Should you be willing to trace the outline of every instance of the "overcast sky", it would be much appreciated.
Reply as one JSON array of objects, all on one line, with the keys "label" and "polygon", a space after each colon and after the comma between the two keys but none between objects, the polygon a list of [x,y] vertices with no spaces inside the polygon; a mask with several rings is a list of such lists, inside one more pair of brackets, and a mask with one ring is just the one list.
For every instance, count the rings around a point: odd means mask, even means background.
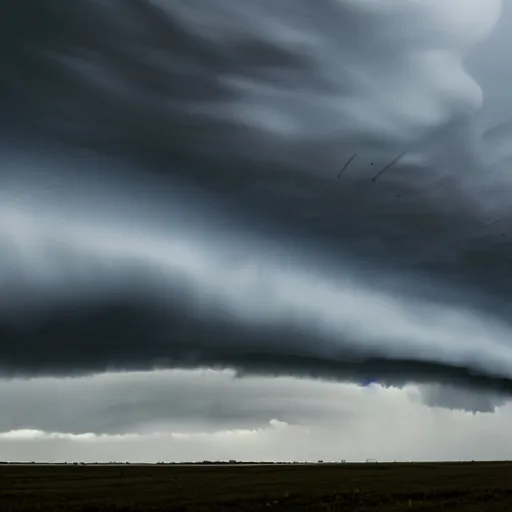
[{"label": "overcast sky", "polygon": [[76,0],[73,5],[56,0],[25,2],[23,8],[12,0],[0,17],[0,379],[0,460],[193,460],[214,459],[323,460],[502,459],[512,457],[512,446],[505,434],[512,412],[511,269],[511,204],[512,68],[507,51],[512,25],[512,8],[497,0],[305,0],[131,1]]}]

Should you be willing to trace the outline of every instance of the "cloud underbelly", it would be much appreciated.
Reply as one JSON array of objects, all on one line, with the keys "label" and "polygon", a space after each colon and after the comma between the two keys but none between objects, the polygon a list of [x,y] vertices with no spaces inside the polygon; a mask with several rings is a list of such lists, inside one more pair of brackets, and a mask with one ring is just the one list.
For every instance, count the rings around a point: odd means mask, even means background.
[{"label": "cloud underbelly", "polygon": [[348,260],[329,272],[292,252],[292,248],[267,240],[250,244],[250,252],[240,250],[236,233],[213,223],[207,229],[215,231],[218,244],[205,244],[204,234],[187,231],[187,237],[177,231],[170,237],[145,232],[143,228],[127,231],[38,215],[16,209],[2,208],[2,287],[9,292],[2,297],[0,327],[5,344],[1,364],[4,375],[99,372],[114,369],[142,369],[158,366],[206,366],[233,367],[241,371],[319,376],[362,381],[371,377],[384,383],[401,385],[408,382],[443,381],[512,391],[512,349],[507,340],[511,330],[497,320],[462,308],[444,307],[420,297],[407,301],[374,286]]}]

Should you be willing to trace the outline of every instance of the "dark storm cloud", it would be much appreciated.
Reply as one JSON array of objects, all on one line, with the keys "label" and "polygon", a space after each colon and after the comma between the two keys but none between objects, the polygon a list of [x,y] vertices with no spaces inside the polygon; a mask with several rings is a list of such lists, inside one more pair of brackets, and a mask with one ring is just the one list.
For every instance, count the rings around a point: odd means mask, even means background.
[{"label": "dark storm cloud", "polygon": [[294,245],[254,239],[236,229],[211,220],[207,226],[215,232],[215,239],[206,234],[203,227],[170,218],[167,227],[174,235],[168,239],[133,222],[127,225],[77,221],[72,216],[44,215],[42,206],[37,217],[19,206],[1,209],[0,225],[3,241],[4,288],[9,294],[2,297],[2,358],[0,365],[4,375],[31,374],[63,374],[153,367],[235,367],[241,372],[307,375],[366,383],[374,379],[389,385],[436,381],[509,392],[512,352],[507,341],[511,330],[505,322],[480,312],[422,297],[421,290],[430,291],[415,279],[413,291],[407,291],[407,279],[394,283],[401,295],[394,297],[389,284],[367,270],[346,262],[340,269],[317,256],[294,252]]},{"label": "dark storm cloud", "polygon": [[423,386],[420,392],[423,404],[435,407],[441,407],[454,410],[461,410],[476,413],[493,413],[499,407],[506,403],[506,398],[484,392],[478,392],[474,390],[470,393],[463,389],[435,384]]},{"label": "dark storm cloud", "polygon": [[[2,87],[5,112],[4,163],[3,204],[14,203],[21,187],[33,200],[22,217],[10,215],[11,205],[2,211],[4,287],[0,365],[5,375],[92,372],[113,369],[210,365],[254,372],[302,374],[363,382],[374,379],[391,384],[434,381],[511,392],[509,329],[506,297],[511,291],[508,222],[490,222],[495,216],[509,218],[508,177],[502,173],[489,180],[484,167],[488,156],[470,117],[481,106],[482,92],[462,66],[463,55],[494,26],[500,2],[390,2],[386,8],[374,1],[280,2],[217,1],[212,2],[82,1],[53,1],[2,4],[1,28]],[[71,174],[89,178],[79,153],[47,144],[47,136],[112,156],[104,177],[118,182],[114,205],[103,199],[76,208],[64,196],[75,192],[62,185],[41,208],[40,170],[58,184]],[[158,229],[145,218],[156,201],[138,194],[133,204],[122,201],[138,188],[135,170],[160,172],[168,181],[168,226],[160,215]],[[203,204],[199,197],[177,204],[177,185],[206,190],[211,206],[199,227],[177,222]],[[375,182],[370,179],[402,151],[405,157]],[[52,207],[63,219],[39,224],[39,216]],[[357,274],[349,285],[340,278],[355,272],[355,262],[374,270]],[[356,151],[358,156],[340,179],[335,179],[343,163]],[[97,231],[99,211],[107,212],[108,232]],[[66,219],[73,214],[90,223],[89,231]],[[222,217],[237,220],[237,226],[211,219],[212,208]],[[407,274],[406,285],[389,283],[399,271]],[[33,163],[16,161],[17,153],[33,153]],[[116,177],[130,167],[130,183]],[[90,190],[108,186],[97,180]],[[126,230],[128,214],[134,229]]]},{"label": "dark storm cloud", "polygon": [[[309,0],[280,3],[232,1],[181,3],[134,0],[127,3],[84,0],[72,5],[56,1],[5,4],[3,57],[6,95],[16,120],[25,115],[34,125],[78,144],[142,161],[145,167],[194,180],[235,202],[237,212],[248,210],[260,218],[262,210],[300,234],[309,233],[330,246],[350,243],[352,251],[392,257],[413,250],[413,263],[422,265],[465,258],[468,272],[478,275],[471,257],[481,237],[497,237],[491,227],[482,232],[480,223],[487,213],[460,189],[460,174],[473,184],[475,152],[458,150],[474,142],[466,129],[467,117],[480,103],[479,87],[464,72],[459,57],[468,42],[491,23],[497,3],[492,1],[471,24],[445,22],[451,10],[436,6],[404,7],[394,1],[384,13],[371,2],[325,1],[320,8]],[[369,179],[400,151],[426,149],[427,158],[405,159],[375,187]],[[362,153],[340,183],[332,181],[342,163],[355,151]],[[492,287],[503,282],[491,274]],[[439,245],[449,242],[441,255]]]}]

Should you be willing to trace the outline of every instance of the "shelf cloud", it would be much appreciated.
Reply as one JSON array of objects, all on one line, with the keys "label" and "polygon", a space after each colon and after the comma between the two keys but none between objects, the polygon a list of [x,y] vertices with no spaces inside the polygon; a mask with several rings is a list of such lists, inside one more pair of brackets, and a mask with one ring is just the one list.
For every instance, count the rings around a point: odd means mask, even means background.
[{"label": "shelf cloud", "polygon": [[[504,91],[486,93],[489,76],[485,52],[496,52],[491,39],[512,24],[512,16],[499,0],[327,0],[320,5],[312,0],[269,1],[229,0],[186,2],[137,0],[48,2],[5,2],[0,17],[0,103],[4,113],[0,128],[0,371],[4,377],[57,376],[158,368],[233,368],[237,373],[303,376],[385,386],[424,385],[427,403],[442,402],[438,386],[455,386],[505,397],[512,393],[512,351],[510,313],[511,180],[508,176],[508,124],[491,113],[494,96],[502,101]],[[449,406],[472,409],[455,392]],[[476,408],[492,409],[492,400]]]}]

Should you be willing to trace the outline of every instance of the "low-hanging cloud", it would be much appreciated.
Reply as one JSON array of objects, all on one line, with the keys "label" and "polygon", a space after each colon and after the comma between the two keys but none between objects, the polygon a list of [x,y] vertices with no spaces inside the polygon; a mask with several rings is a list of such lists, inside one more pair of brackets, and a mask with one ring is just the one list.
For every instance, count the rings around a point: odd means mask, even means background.
[{"label": "low-hanging cloud", "polygon": [[[217,424],[213,429],[189,431],[172,424],[157,429],[136,429],[128,433],[94,434],[92,430],[71,433],[66,430],[73,422],[46,421],[47,428],[58,423],[61,429],[40,430],[46,414],[33,415],[40,427],[17,428],[0,434],[0,457],[4,460],[31,461],[125,461],[140,462],[208,460],[286,460],[363,461],[369,457],[384,461],[413,460],[508,460],[512,446],[503,425],[510,421],[512,411],[510,405],[502,407],[494,414],[472,414],[427,407],[413,401],[405,390],[384,390],[376,385],[369,389],[319,382],[301,382],[294,379],[267,379],[263,385],[258,379],[245,379],[235,384],[247,390],[251,388],[276,391],[277,396],[300,399],[301,392],[305,392],[306,407],[316,406],[315,411],[330,408],[333,422],[316,422],[311,410],[304,424],[291,424],[280,415],[256,426],[234,424],[226,430]],[[86,399],[86,411],[93,412],[91,400],[102,403],[101,393],[92,395],[98,384],[83,378],[83,383],[72,382],[69,394],[63,390],[62,382],[48,388],[48,381],[38,379],[20,387],[20,391],[39,386],[48,391],[52,388],[65,398],[70,395]],[[102,381],[102,392],[111,392],[112,388],[106,381],[119,381],[120,377],[99,376],[92,379]],[[124,389],[134,389],[144,379],[152,380],[156,375],[135,376],[135,384]],[[142,391],[149,389],[144,385],[137,388],[136,396],[147,402],[151,397]],[[63,413],[53,404],[48,412],[54,412],[62,419]],[[76,386],[88,391],[77,396]],[[104,411],[109,419],[115,415],[112,411]],[[11,390],[21,383],[14,380]],[[126,374],[123,380],[128,380],[134,374]],[[239,407],[246,411],[250,404]],[[481,442],[483,432],[487,442]],[[188,379],[191,389],[196,387]]]},{"label": "low-hanging cloud", "polygon": [[[4,143],[0,229],[2,287],[10,292],[0,298],[1,368],[4,375],[67,374],[160,366],[231,366],[242,372],[288,373],[396,385],[412,382],[448,383],[508,393],[512,390],[512,349],[506,297],[510,294],[508,239],[501,219],[509,217],[509,180],[504,172],[488,177],[486,167],[496,136],[491,130],[481,140],[472,117],[486,100],[478,83],[465,69],[464,60],[473,47],[490,34],[501,13],[501,1],[376,1],[331,0],[320,5],[307,0],[280,3],[225,0],[215,2],[79,1],[72,6],[56,1],[24,3],[34,16],[28,17],[12,2],[1,22],[2,101],[5,106]],[[400,152],[406,153],[396,166],[372,184],[371,178]],[[164,185],[158,197],[134,192],[153,180]],[[90,159],[94,172],[83,165],[87,149],[105,156]],[[355,153],[353,164],[337,179],[342,164]],[[19,155],[32,152],[32,163]]]},{"label": "low-hanging cloud", "polygon": [[13,254],[4,249],[4,288],[10,292],[2,301],[2,338],[6,341],[1,364],[3,373],[89,372],[162,366],[234,366],[241,370],[303,374],[360,381],[375,379],[392,384],[437,380],[510,392],[512,351],[507,341],[511,328],[497,318],[472,315],[471,311],[410,296],[407,300],[390,297],[389,292],[367,285],[371,277],[349,265],[341,267],[349,276],[304,263],[298,256],[284,264],[278,250],[272,243],[250,243],[247,250],[240,249],[226,234],[215,223],[216,243],[206,241],[189,226],[183,239],[176,228],[171,241],[163,241],[131,226],[129,231],[74,222],[69,218],[29,216],[20,208],[2,208],[2,232],[6,247],[15,247]]},{"label": "low-hanging cloud", "polygon": [[376,431],[383,416],[396,415],[398,410],[405,416],[423,412],[418,406],[419,401],[436,406],[480,413],[501,413],[511,409],[493,395],[474,391],[466,392],[453,388],[446,393],[447,386],[427,385],[418,390],[409,385],[405,389],[383,388],[376,384],[364,387],[332,381],[313,380],[291,377],[277,377],[247,376],[239,379],[233,370],[216,371],[209,369],[181,370],[183,369],[140,372],[123,372],[64,378],[47,377],[30,379],[18,378],[4,381],[0,390],[0,408],[10,413],[0,416],[0,432],[38,431],[83,434],[108,435],[175,431],[192,433],[234,429],[264,428],[272,419],[308,428],[339,429],[341,425],[356,431],[370,422]]},{"label": "low-hanging cloud", "polygon": [[[62,379],[51,377],[28,379],[15,379],[4,381],[0,391],[0,407],[10,413],[0,417],[0,432],[5,432],[34,429],[49,432],[109,434],[144,433],[166,430],[185,432],[210,432],[223,429],[262,428],[273,419],[308,427],[321,424],[338,425],[341,420],[346,425],[361,415],[354,409],[361,398],[373,394],[373,387],[364,388],[319,380],[313,381],[288,377],[246,377],[240,380],[232,370],[219,371],[195,369],[111,373]],[[375,410],[375,405],[370,405],[369,410]]]}]

